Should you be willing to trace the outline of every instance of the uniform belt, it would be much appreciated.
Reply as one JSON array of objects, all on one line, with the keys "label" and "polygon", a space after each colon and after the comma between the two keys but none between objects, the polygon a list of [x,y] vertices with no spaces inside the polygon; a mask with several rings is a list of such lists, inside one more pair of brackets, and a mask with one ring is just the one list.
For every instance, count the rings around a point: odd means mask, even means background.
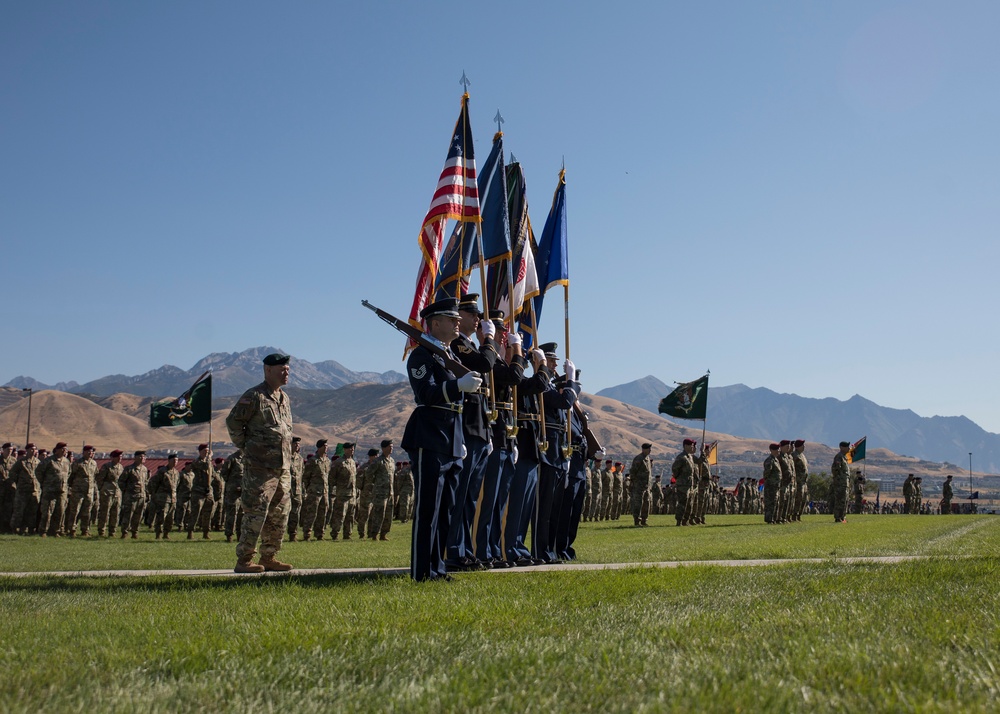
[{"label": "uniform belt", "polygon": [[518,421],[541,422],[539,415],[535,414],[527,413],[523,412],[518,414]]},{"label": "uniform belt", "polygon": [[561,430],[566,428],[565,422],[559,423],[546,421],[545,424],[547,428],[555,429],[559,429]]},{"label": "uniform belt", "polygon": [[502,410],[513,411],[513,404],[509,402],[496,402],[495,406],[498,410]]},{"label": "uniform belt", "polygon": [[462,403],[455,403],[448,405],[422,405],[432,408],[439,409],[459,414],[463,414],[463,407]]}]

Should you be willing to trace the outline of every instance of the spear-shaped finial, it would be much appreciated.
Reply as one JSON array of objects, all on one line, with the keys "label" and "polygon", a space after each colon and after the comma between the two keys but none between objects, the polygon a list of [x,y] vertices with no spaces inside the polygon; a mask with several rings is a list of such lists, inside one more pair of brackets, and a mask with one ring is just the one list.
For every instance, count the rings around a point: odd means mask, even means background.
[{"label": "spear-shaped finial", "polygon": [[510,154],[510,163],[512,164],[517,163],[517,161],[512,151]]},{"label": "spear-shaped finial", "polygon": [[499,107],[496,114],[493,119],[497,124],[497,131],[500,132],[502,131],[502,125],[505,121],[500,112]]},{"label": "spear-shaped finial", "polygon": [[460,80],[460,84],[463,85],[464,91],[466,93],[468,92],[468,88],[471,84],[471,82],[466,75],[465,71],[463,69],[463,74]]}]

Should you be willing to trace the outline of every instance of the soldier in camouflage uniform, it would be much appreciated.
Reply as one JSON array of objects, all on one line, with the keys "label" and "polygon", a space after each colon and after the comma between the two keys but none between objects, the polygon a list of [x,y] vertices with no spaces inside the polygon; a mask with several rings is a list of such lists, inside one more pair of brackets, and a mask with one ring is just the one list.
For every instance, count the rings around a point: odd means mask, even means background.
[{"label": "soldier in camouflage uniform", "polygon": [[13,503],[16,491],[16,481],[10,477],[10,472],[17,461],[17,457],[12,444],[9,442],[0,447],[0,533],[11,533],[10,522],[13,511]]},{"label": "soldier in camouflage uniform", "polygon": [[611,507],[610,520],[619,520],[621,512],[622,506],[624,483],[624,465],[620,462],[615,462],[612,468],[611,501]]},{"label": "soldier in camouflage uniform", "polygon": [[601,467],[602,463],[599,458],[595,458],[590,469],[592,485],[591,487],[590,510],[587,517],[591,521],[599,520],[602,510],[602,486],[603,476]]},{"label": "soldier in camouflage uniform", "polygon": [[36,471],[40,486],[38,534],[43,538],[47,535],[62,536],[62,521],[66,504],[66,491],[71,463],[66,456],[67,446],[65,442],[58,442],[51,456],[40,463]]},{"label": "soldier in camouflage uniform", "polygon": [[225,483],[221,476],[220,471],[226,460],[221,457],[216,457],[213,461],[213,476],[211,484],[211,495],[213,502],[210,521],[211,525],[211,530],[219,532],[223,530],[224,516],[224,512],[223,508]]},{"label": "soldier in camouflage uniform", "polygon": [[388,539],[392,518],[392,497],[393,475],[395,471],[395,462],[391,455],[393,451],[393,443],[391,439],[386,439],[381,442],[381,453],[375,460],[370,469],[369,476],[372,486],[372,508],[368,524],[368,537],[373,540],[378,538],[384,541]]},{"label": "soldier in camouflage uniform", "polygon": [[329,506],[329,475],[331,463],[327,455],[327,439],[321,439],[316,442],[316,452],[314,458],[309,459],[305,466],[302,478],[302,486],[303,500],[300,523],[303,531],[303,540],[308,541],[314,531],[316,540],[322,540]]},{"label": "soldier in camouflage uniform", "polygon": [[772,443],[769,448],[770,454],[765,460],[763,468],[764,490],[764,517],[765,523],[772,524],[780,522],[780,516],[778,512],[779,493],[782,475],[781,467],[782,457],[780,451],[780,444]]},{"label": "soldier in camouflage uniform", "polygon": [[136,539],[146,501],[146,487],[148,480],[148,469],[144,464],[146,456],[145,450],[136,450],[134,454],[134,459],[132,464],[124,469],[119,480],[119,485],[122,494],[121,533],[121,538],[125,539],[130,529],[132,539]]},{"label": "soldier in camouflage uniform", "polygon": [[[330,478],[335,497],[332,507],[331,528],[330,533],[331,539],[336,540],[342,528],[344,540],[351,539],[354,522],[353,511],[353,503],[355,498],[356,478],[356,464],[353,458],[355,443],[348,442],[341,445],[344,454],[333,464]],[[359,529],[359,533],[362,538],[363,534]]]},{"label": "soldier in camouflage uniform", "polygon": [[193,531],[199,526],[203,532],[203,539],[210,539],[209,533],[211,512],[213,507],[212,490],[212,481],[214,477],[214,469],[211,459],[210,444],[204,443],[199,445],[199,458],[192,463],[191,468],[192,475],[190,495],[190,507],[186,517],[185,525],[187,533],[187,539],[193,539]]},{"label": "soldier in camouflage uniform", "polygon": [[409,461],[403,461],[398,471],[397,484],[395,491],[397,498],[397,516],[401,523],[407,523],[412,515],[412,508],[414,493],[414,484],[412,471]]},{"label": "soldier in camouflage uniform", "polygon": [[780,473],[779,487],[775,512],[775,523],[788,523],[789,502],[794,489],[794,463],[791,456],[791,440],[781,440],[779,444],[779,458],[778,462]]},{"label": "soldier in camouflage uniform", "polygon": [[711,473],[707,458],[703,455],[701,460],[696,460],[696,483],[692,485],[691,493],[694,497],[694,504],[691,518],[692,524],[705,524],[705,516],[709,509],[711,494]]},{"label": "soldier in camouflage uniform", "polygon": [[652,447],[652,443],[643,443],[641,447],[641,453],[634,458],[629,470],[631,485],[631,509],[635,527],[648,525],[647,521],[651,505],[651,493],[650,489],[651,475],[651,461],[650,456]]},{"label": "soldier in camouflage uniform", "polygon": [[355,520],[360,538],[364,538],[366,534],[366,528],[371,509],[373,494],[371,471],[375,464],[379,451],[373,448],[368,450],[368,459],[357,471],[356,483],[358,494],[355,512]]},{"label": "soldier in camouflage uniform", "polygon": [[675,494],[676,498],[675,517],[677,526],[686,526],[693,525],[692,516],[692,510],[694,506],[691,491],[695,484],[695,479],[698,472],[698,463],[694,455],[697,444],[695,439],[685,438],[683,442],[683,451],[675,457],[671,467],[672,477],[675,481]]},{"label": "soldier in camouflage uniform", "polygon": [[64,526],[64,530],[71,537],[75,537],[78,516],[81,523],[81,536],[90,536],[91,511],[92,507],[92,495],[96,481],[97,463],[94,458],[95,447],[86,444],[83,449],[83,455],[72,464],[68,481],[69,497]]},{"label": "soldier in camouflage uniform", "polygon": [[[242,489],[242,503],[244,514],[239,542],[236,548],[237,563],[234,570],[239,573],[292,570],[292,566],[276,560],[287,525],[290,500],[292,418],[289,398],[280,388],[288,382],[290,356],[272,353],[264,358],[264,382],[246,391],[233,407],[226,421],[231,440],[244,454],[244,477]],[[259,563],[253,563],[252,559],[257,551],[258,539],[261,543]]]},{"label": "soldier in camouflage uniform", "polygon": [[97,523],[99,536],[114,535],[116,525],[119,521],[119,512],[121,501],[121,493],[118,482],[124,470],[121,462],[122,450],[113,450],[110,454],[111,460],[100,467],[97,474],[96,481],[99,497],[99,505]]},{"label": "soldier in camouflage uniform", "polygon": [[162,466],[150,479],[148,489],[151,507],[153,511],[153,525],[156,539],[169,539],[169,534],[172,528],[177,486],[180,479],[180,474],[176,467],[177,461],[177,454],[169,454],[166,465]]},{"label": "soldier in camouflage uniform", "polygon": [[842,441],[838,452],[834,457],[831,469],[832,474],[830,490],[830,503],[835,522],[840,523],[846,522],[846,515],[848,496],[848,491],[850,484],[850,468],[846,457],[850,449],[850,442]]},{"label": "soldier in camouflage uniform", "polygon": [[808,463],[804,453],[805,440],[797,439],[794,443],[793,460],[795,472],[795,492],[791,516],[791,520],[801,521],[801,515],[804,509],[808,493]]},{"label": "soldier in camouflage uniform", "polygon": [[37,449],[33,443],[27,443],[23,455],[18,452],[18,458],[11,470],[9,478],[15,481],[16,490],[10,525],[12,530],[19,535],[25,535],[34,534],[38,518],[38,500],[40,493],[39,484],[36,475],[36,471],[40,462],[37,456]]},{"label": "soldier in camouflage uniform", "polygon": [[191,492],[194,475],[193,470],[193,461],[186,461],[180,472],[180,476],[177,488],[177,499],[175,507],[174,522],[178,524],[178,530],[184,528],[187,522],[191,504]]},{"label": "soldier in camouflage uniform", "polygon": [[292,441],[292,460],[290,470],[291,485],[290,494],[290,508],[288,524],[288,536],[290,541],[296,541],[303,500],[302,487],[302,478],[304,471],[304,461],[300,452],[301,437],[293,436]]},{"label": "soldier in camouflage uniform", "polygon": [[225,484],[223,497],[224,501],[224,531],[227,542],[232,542],[234,534],[238,529],[242,519],[242,514],[240,504],[240,499],[242,491],[243,467],[242,452],[238,449],[228,457],[220,470],[220,474]]}]

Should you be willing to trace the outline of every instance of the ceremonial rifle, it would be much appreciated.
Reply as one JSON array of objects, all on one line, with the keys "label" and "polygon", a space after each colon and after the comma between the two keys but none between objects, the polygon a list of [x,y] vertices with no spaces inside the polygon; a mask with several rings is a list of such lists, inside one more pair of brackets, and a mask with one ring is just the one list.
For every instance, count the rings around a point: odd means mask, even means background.
[{"label": "ceremonial rifle", "polygon": [[446,346],[437,339],[371,304],[366,300],[362,300],[362,305],[373,311],[381,319],[408,337],[417,344],[424,347],[444,360],[446,368],[460,378],[471,371],[460,362],[448,354]]}]

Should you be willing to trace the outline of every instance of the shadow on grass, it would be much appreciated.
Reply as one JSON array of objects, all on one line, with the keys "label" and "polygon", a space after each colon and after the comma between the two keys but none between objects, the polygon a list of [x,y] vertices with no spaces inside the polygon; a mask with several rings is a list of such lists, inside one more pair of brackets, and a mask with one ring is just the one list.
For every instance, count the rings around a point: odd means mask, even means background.
[{"label": "shadow on grass", "polygon": [[308,573],[292,573],[261,576],[253,575],[235,577],[207,576],[35,576],[20,578],[5,578],[0,573],[0,592],[67,593],[97,591],[154,593],[159,592],[178,592],[202,590],[221,591],[246,589],[262,590],[287,588],[291,583],[298,587],[315,588],[326,588],[362,584],[381,584],[408,579],[409,573],[387,570],[378,572]]}]

